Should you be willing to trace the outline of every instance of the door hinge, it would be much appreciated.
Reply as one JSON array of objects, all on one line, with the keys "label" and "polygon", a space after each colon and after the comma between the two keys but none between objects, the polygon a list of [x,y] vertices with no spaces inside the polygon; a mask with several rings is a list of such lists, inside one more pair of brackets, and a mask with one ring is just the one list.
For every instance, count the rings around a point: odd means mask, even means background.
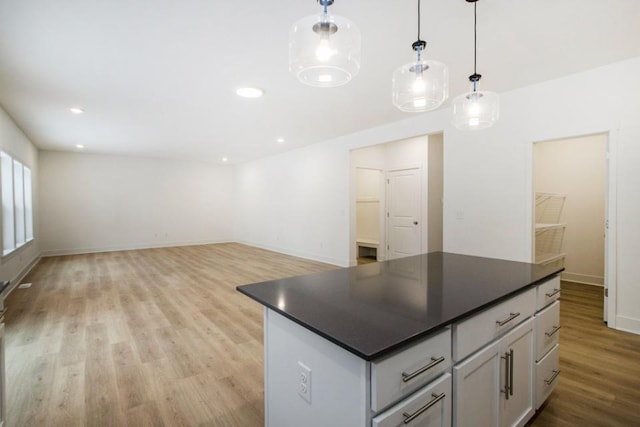
[{"label": "door hinge", "polygon": [[389,212],[387,212],[387,217],[389,217]]},{"label": "door hinge", "polygon": [[386,181],[388,185],[390,182],[390,180],[388,179]]},{"label": "door hinge", "polygon": [[608,288],[605,288],[604,292],[604,296],[607,297],[608,297]]},{"label": "door hinge", "polygon": [[390,248],[388,244],[387,246],[387,250],[391,249]]}]

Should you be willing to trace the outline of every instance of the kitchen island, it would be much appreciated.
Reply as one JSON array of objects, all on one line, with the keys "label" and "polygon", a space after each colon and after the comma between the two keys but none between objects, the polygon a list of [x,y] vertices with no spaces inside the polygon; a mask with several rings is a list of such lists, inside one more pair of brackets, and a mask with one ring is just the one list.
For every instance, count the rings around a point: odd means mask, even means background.
[{"label": "kitchen island", "polygon": [[[476,422],[484,418],[499,425],[522,424],[536,411],[536,375],[535,314],[552,305],[559,295],[559,267],[438,252],[298,277],[241,286],[237,290],[264,305],[265,353],[265,424],[271,426],[342,426],[441,425],[465,425],[468,411]],[[456,390],[456,384],[468,390],[477,383],[486,381],[487,394],[496,398],[466,400],[466,394]],[[516,422],[510,424],[509,408],[502,408],[501,396],[526,407],[526,414],[514,415]],[[488,352],[486,362],[470,372],[478,372],[479,376],[463,375],[476,359]],[[557,330],[551,334],[544,357],[557,350]],[[513,343],[505,341],[513,334],[522,349],[514,355]],[[558,320],[548,314],[553,327],[559,329]],[[513,386],[522,376],[527,386]],[[556,373],[549,385],[556,386]]]}]

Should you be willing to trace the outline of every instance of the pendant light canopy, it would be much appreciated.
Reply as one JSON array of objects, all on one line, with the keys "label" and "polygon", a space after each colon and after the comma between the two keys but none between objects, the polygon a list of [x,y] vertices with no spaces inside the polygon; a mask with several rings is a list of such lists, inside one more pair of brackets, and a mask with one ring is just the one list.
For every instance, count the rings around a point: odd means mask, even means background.
[{"label": "pendant light canopy", "polygon": [[329,14],[327,8],[333,4],[335,0],[317,0],[323,9],[321,14],[303,18],[294,24],[290,30],[289,53],[289,69],[301,82],[312,86],[323,87],[333,87],[346,84],[359,73],[361,37],[359,30],[351,21],[343,17]]},{"label": "pendant light canopy", "polygon": [[492,126],[499,119],[499,98],[497,94],[493,92],[477,90],[481,76],[476,70],[477,60],[477,0],[465,0],[474,4],[474,73],[468,78],[471,82],[471,91],[455,98],[453,104],[453,123],[455,127],[461,130],[475,130],[484,129]]},{"label": "pendant light canopy", "polygon": [[433,110],[441,106],[448,96],[448,68],[444,63],[437,61],[424,59],[424,51],[427,43],[420,39],[420,0],[418,0],[418,39],[411,45],[416,55],[414,60],[396,69],[393,74],[392,81],[392,100],[394,105],[401,110],[407,112],[423,112]]}]

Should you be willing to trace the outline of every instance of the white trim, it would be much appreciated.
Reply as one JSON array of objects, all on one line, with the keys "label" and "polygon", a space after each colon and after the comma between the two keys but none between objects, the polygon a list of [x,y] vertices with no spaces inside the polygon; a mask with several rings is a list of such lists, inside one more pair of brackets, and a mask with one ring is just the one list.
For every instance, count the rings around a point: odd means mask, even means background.
[{"label": "white trim", "polygon": [[221,240],[217,241],[202,241],[180,242],[173,242],[162,244],[142,244],[122,245],[103,247],[64,249],[42,251],[41,256],[46,257],[69,255],[74,255],[105,252],[123,251],[132,250],[163,248],[173,247],[194,246],[227,243],[232,243],[235,241],[227,240]]},{"label": "white trim", "polygon": [[350,266],[348,260],[346,263],[344,259],[339,259],[335,257],[331,257],[299,251],[291,250],[285,248],[268,245],[264,245],[252,242],[242,240],[238,240],[234,242],[237,243],[283,254],[313,261],[321,262],[341,267],[346,267]]},{"label": "white trim", "polygon": [[563,271],[561,274],[561,280],[569,282],[577,283],[596,286],[604,287],[604,276],[597,276],[574,273]]},{"label": "white trim", "polygon": [[632,333],[636,334],[640,334],[640,320],[627,317],[623,316],[617,316],[616,321],[616,329],[623,331]]},{"label": "white trim", "polygon": [[607,226],[605,236],[605,275],[604,282],[605,286],[608,290],[608,297],[605,298],[606,305],[605,310],[607,325],[612,328],[617,328],[617,217],[617,143],[619,128],[608,132],[607,153],[607,174],[606,195],[606,212],[605,219]]},{"label": "white trim", "polygon": [[41,260],[41,255],[37,255],[22,269],[14,278],[10,279],[10,284],[8,288],[2,296],[5,299],[37,264]]}]

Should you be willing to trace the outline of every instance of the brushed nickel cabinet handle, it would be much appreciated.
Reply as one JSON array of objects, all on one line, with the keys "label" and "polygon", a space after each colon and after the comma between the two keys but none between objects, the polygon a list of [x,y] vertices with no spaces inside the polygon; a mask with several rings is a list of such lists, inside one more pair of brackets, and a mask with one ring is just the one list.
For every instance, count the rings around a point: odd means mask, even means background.
[{"label": "brushed nickel cabinet handle", "polygon": [[411,373],[402,372],[402,381],[406,383],[430,369],[437,365],[445,360],[444,356],[437,358],[431,356],[431,362],[428,364]]},{"label": "brushed nickel cabinet handle", "polygon": [[509,375],[509,394],[513,397],[514,381],[514,350],[510,348],[509,356],[510,354]]},{"label": "brushed nickel cabinet handle", "polygon": [[505,352],[504,356],[500,356],[502,357],[500,358],[505,360],[505,386],[504,390],[500,390],[500,392],[505,394],[505,399],[509,401],[510,389],[510,377],[509,375],[511,371],[510,366],[510,352]]},{"label": "brushed nickel cabinet handle", "polygon": [[497,326],[503,326],[519,316],[521,316],[520,315],[519,311],[518,313],[510,313],[510,316],[506,319],[502,321],[498,320],[495,322],[499,325]]},{"label": "brushed nickel cabinet handle", "polygon": [[405,412],[402,414],[405,418],[403,421],[404,424],[408,424],[423,413],[429,409],[445,397],[445,393],[438,394],[432,393],[433,399],[417,410],[413,414],[409,414]]},{"label": "brushed nickel cabinet handle", "polygon": [[553,370],[553,375],[548,379],[546,379],[544,380],[547,385],[551,385],[556,378],[557,378],[561,371],[560,369],[556,369],[558,370]]},{"label": "brushed nickel cabinet handle", "polygon": [[549,298],[552,297],[561,292],[561,289],[555,289],[549,293],[545,293],[545,296]]},{"label": "brushed nickel cabinet handle", "polygon": [[551,337],[552,336],[556,333],[561,329],[561,326],[555,326],[555,324],[550,332],[545,332],[545,334],[547,337]]}]

